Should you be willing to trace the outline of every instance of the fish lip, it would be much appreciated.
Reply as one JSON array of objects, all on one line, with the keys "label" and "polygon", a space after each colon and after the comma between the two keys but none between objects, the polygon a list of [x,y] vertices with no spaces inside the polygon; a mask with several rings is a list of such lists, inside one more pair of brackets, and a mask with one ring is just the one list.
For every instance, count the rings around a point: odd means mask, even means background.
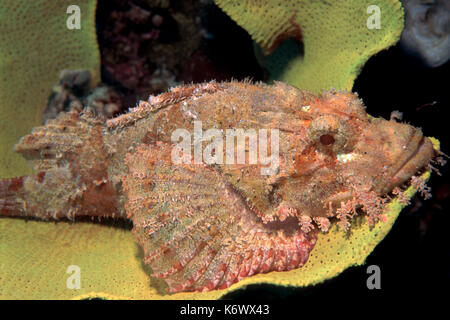
[{"label": "fish lip", "polygon": [[411,153],[401,165],[392,176],[387,192],[409,180],[412,176],[426,166],[431,161],[435,154],[435,151],[431,142],[427,137],[422,136],[422,137],[416,148]]}]

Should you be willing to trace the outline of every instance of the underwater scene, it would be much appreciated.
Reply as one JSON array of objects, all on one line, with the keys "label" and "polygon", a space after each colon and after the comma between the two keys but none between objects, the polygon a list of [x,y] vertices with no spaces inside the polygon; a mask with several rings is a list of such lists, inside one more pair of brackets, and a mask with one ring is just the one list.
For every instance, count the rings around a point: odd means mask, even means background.
[{"label": "underwater scene", "polygon": [[177,315],[216,317],[225,314],[275,315],[270,303],[320,299],[344,296],[364,299],[408,295],[416,297],[445,290],[450,284],[450,249],[448,235],[450,205],[449,142],[450,0],[0,0],[0,300],[186,300],[265,301],[269,303],[214,311],[184,304],[173,309]]}]

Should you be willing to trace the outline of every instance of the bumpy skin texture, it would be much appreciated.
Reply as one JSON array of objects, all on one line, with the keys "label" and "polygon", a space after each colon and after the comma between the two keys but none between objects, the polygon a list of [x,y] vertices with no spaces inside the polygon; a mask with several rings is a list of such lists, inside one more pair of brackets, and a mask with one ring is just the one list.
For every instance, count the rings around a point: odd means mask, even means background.
[{"label": "bumpy skin texture", "polygon": [[[144,261],[150,265],[156,277],[164,278],[170,291],[201,291],[227,287],[245,277],[264,272],[289,270],[303,265],[314,246],[318,230],[326,231],[330,223],[337,220],[345,230],[349,228],[349,218],[360,211],[366,214],[370,224],[382,219],[380,215],[389,192],[405,183],[432,160],[435,152],[429,139],[423,137],[421,131],[409,125],[368,117],[361,103],[354,94],[330,92],[317,96],[282,83],[271,86],[238,82],[210,83],[180,87],[141,103],[127,114],[105,122],[94,118],[91,114],[67,113],[41,127],[36,128],[16,145],[15,149],[30,162],[39,174],[0,181],[0,215],[37,217],[43,219],[74,218],[78,216],[116,217],[129,218],[133,221],[133,231],[145,253]],[[279,166],[275,175],[260,175],[261,164],[175,164],[172,160],[172,132],[181,128],[193,132],[194,121],[202,121],[203,131],[210,128],[225,129],[234,128],[279,130]]]}]

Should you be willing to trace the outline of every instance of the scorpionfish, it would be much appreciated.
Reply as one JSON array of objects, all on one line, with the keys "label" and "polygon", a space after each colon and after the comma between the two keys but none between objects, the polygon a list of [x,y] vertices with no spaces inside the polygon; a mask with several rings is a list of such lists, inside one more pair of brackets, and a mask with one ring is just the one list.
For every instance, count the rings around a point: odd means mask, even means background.
[{"label": "scorpionfish", "polygon": [[[24,156],[37,174],[0,180],[0,216],[30,217],[46,220],[73,220],[78,217],[123,218],[132,220],[134,235],[145,253],[144,262],[150,266],[154,277],[165,279],[169,292],[200,291],[226,288],[244,278],[260,273],[291,270],[305,264],[320,232],[326,232],[334,222],[348,231],[354,215],[365,215],[368,224],[383,223],[383,207],[405,184],[420,183],[418,173],[429,169],[436,154],[431,142],[418,128],[397,121],[370,117],[355,93],[326,91],[318,95],[278,82],[272,85],[236,81],[219,83],[214,82],[181,86],[144,101],[127,113],[108,120],[99,117],[88,111],[63,113],[33,130],[16,144],[15,151]],[[265,153],[278,156],[273,162],[255,160],[250,153],[256,142],[246,135],[240,150],[234,140],[239,130],[248,133],[253,131],[260,134],[258,157]],[[182,139],[173,139],[176,132],[188,132],[193,134]],[[234,143],[225,150],[219,135]],[[200,136],[207,129],[214,129],[214,135]],[[240,152],[241,162],[232,158]],[[199,124],[203,131],[194,133]],[[201,158],[202,154],[210,154],[206,160]]]}]

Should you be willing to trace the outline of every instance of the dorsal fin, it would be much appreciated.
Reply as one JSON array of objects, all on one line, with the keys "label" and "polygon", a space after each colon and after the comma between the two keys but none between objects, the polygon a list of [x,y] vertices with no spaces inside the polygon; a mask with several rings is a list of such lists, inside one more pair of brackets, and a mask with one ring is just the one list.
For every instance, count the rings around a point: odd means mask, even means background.
[{"label": "dorsal fin", "polygon": [[156,96],[150,96],[148,101],[141,101],[137,107],[130,109],[128,113],[119,116],[113,119],[108,120],[107,123],[108,128],[112,129],[129,126],[133,124],[137,121],[148,116],[150,114],[165,107],[182,101],[190,97],[199,97],[206,93],[213,93],[219,89],[221,85],[212,80],[211,82],[186,86],[173,87],[169,91]]}]

